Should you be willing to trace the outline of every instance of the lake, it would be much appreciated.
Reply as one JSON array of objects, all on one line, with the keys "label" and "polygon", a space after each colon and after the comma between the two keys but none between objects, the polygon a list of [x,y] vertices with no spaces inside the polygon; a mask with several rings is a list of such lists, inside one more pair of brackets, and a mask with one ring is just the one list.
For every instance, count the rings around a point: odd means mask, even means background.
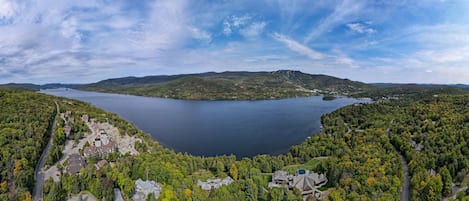
[{"label": "lake", "polygon": [[110,112],[117,113],[123,118],[133,123],[140,129],[148,133],[162,145],[179,152],[186,152],[194,155],[205,156],[210,156],[226,154],[234,154],[238,157],[248,157],[260,154],[275,154],[286,153],[291,146],[299,144],[308,137],[320,131],[320,115],[331,112],[343,106],[366,101],[349,98],[339,98],[329,101],[323,101],[320,96],[274,100],[240,101],[200,101],[167,99],[82,91],[70,89],[49,89],[40,91],[51,95],[60,96],[85,101]]}]

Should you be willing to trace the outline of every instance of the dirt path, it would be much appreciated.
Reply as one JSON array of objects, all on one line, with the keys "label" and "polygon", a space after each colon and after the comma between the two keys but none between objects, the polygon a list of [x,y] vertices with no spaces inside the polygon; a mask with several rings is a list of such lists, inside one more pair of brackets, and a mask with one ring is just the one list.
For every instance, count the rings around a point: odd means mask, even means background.
[{"label": "dirt path", "polygon": [[36,201],[42,201],[43,197],[44,174],[45,173],[41,170],[44,168],[45,164],[45,160],[50,150],[55,132],[56,118],[56,117],[60,110],[59,111],[59,106],[57,102],[55,102],[56,108],[56,112],[54,116],[54,120],[53,120],[51,129],[49,130],[50,134],[50,138],[48,143],[41,156],[39,162],[38,162],[36,167],[34,176],[35,178],[35,185],[33,191],[33,200]]},{"label": "dirt path", "polygon": [[[398,151],[396,147],[394,147],[394,150],[401,160],[401,164],[404,171],[404,181],[402,185],[401,191],[400,198],[401,201],[409,201],[409,186],[410,178],[408,168],[408,164],[404,156]],[[389,126],[386,131],[386,136],[389,140],[390,139],[389,137],[391,125],[393,123],[394,119],[390,122]]]}]

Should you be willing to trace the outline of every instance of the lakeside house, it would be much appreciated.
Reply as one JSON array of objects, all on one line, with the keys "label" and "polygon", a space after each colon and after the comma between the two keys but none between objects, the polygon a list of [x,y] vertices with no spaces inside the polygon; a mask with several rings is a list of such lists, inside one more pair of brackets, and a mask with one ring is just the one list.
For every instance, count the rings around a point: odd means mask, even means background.
[{"label": "lakeside house", "polygon": [[95,137],[94,142],[93,140],[92,145],[83,149],[84,155],[85,157],[94,156],[104,156],[109,154],[115,152],[117,148],[117,144],[111,140],[111,137],[102,129],[100,129],[97,137]]},{"label": "lakeside house", "polygon": [[322,197],[322,192],[318,189],[326,184],[328,180],[325,174],[320,174],[306,170],[301,169],[296,171],[295,175],[290,175],[285,171],[275,171],[272,177],[272,182],[268,183],[269,188],[278,187],[285,187],[290,189],[295,188],[301,191],[304,198],[311,196],[318,198]]},{"label": "lakeside house", "polygon": [[148,196],[152,194],[153,194],[157,200],[162,190],[162,187],[154,181],[150,180],[142,181],[144,180],[139,179],[135,181],[135,187],[134,194],[132,198],[135,201],[143,201],[147,200]]},{"label": "lakeside house", "polygon": [[209,190],[216,189],[222,186],[223,185],[228,185],[235,181],[230,177],[229,176],[223,179],[218,179],[220,178],[214,179],[209,179],[205,182],[198,180],[197,185],[198,185],[204,190]]},{"label": "lakeside house", "polygon": [[68,172],[72,174],[76,174],[80,172],[81,169],[86,167],[86,163],[84,159],[78,154],[71,154],[68,159],[68,165],[66,169],[67,171]]}]

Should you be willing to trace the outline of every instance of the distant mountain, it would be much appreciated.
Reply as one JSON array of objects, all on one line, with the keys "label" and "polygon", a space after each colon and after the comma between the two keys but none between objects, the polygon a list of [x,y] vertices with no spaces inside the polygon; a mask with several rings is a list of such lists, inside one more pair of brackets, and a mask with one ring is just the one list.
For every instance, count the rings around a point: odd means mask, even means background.
[{"label": "distant mountain", "polygon": [[370,90],[354,95],[360,97],[368,97],[372,98],[376,100],[385,97],[389,98],[406,97],[422,97],[426,95],[447,94],[454,94],[469,93],[469,88],[465,88],[460,86],[453,85],[433,84],[416,84],[386,83],[373,83],[369,85],[376,87]]},{"label": "distant mountain", "polygon": [[368,83],[376,87],[382,88],[401,87],[442,87],[452,87],[469,89],[469,85],[459,84],[427,84],[409,83]]},{"label": "distant mountain", "polygon": [[9,83],[7,84],[0,84],[0,87],[14,89],[19,89],[33,91],[38,91],[42,89],[61,88],[73,88],[79,86],[79,84],[68,84],[52,83],[41,85],[34,84],[28,83]]},{"label": "distant mountain", "polygon": [[1,88],[19,89],[23,90],[34,91],[39,91],[41,89],[41,85],[32,84],[28,83],[7,83],[9,84],[4,84],[0,85]]},{"label": "distant mountain", "polygon": [[212,72],[197,74],[167,75],[139,77],[129,77],[110,79],[91,84],[74,87],[83,90],[129,94],[146,96],[176,98],[181,99],[231,100],[241,100],[270,99],[292,97],[316,95],[349,95],[354,94],[368,90],[373,87],[365,83],[348,80],[325,75],[315,75],[303,73],[299,71],[283,70],[269,72],[226,72],[218,73]]},{"label": "distant mountain", "polygon": [[469,85],[461,84],[457,84],[453,85],[450,85],[458,88],[469,89]]}]

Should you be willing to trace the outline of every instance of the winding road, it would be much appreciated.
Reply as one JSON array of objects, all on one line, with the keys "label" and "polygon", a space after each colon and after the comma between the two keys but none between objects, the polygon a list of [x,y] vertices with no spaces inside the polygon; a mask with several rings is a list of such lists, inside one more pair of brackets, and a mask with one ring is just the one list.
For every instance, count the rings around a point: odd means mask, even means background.
[{"label": "winding road", "polygon": [[50,138],[48,143],[42,154],[38,163],[37,163],[34,175],[35,181],[35,185],[33,191],[33,200],[36,201],[42,201],[43,199],[44,174],[45,173],[41,170],[44,168],[45,164],[45,160],[50,150],[54,136],[55,133],[56,117],[60,110],[59,111],[59,106],[57,102],[55,102],[56,108],[56,112],[54,116],[54,120],[53,120],[51,129],[49,130],[50,134]]},{"label": "winding road", "polygon": [[[399,152],[397,148],[393,146],[396,153],[399,156],[401,160],[401,164],[404,171],[404,182],[402,185],[401,191],[400,198],[401,201],[409,201],[409,186],[410,178],[408,168],[408,164],[404,156]],[[394,120],[395,119],[391,120],[389,126],[386,130],[386,136],[389,140],[390,139],[389,137],[391,126]]]}]

